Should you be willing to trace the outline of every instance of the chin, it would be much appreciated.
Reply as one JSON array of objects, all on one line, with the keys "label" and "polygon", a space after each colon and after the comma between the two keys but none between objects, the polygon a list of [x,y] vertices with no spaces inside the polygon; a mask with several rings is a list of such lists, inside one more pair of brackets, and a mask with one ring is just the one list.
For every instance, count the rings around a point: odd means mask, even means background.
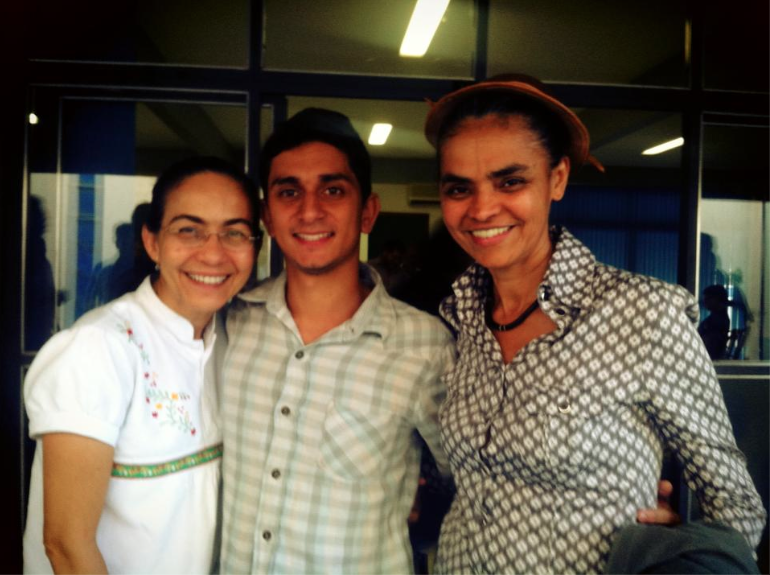
[{"label": "chin", "polygon": [[200,298],[195,298],[192,303],[192,307],[201,313],[210,313],[212,314],[218,311],[227,304],[227,303],[231,298],[225,298],[221,295],[216,297]]}]

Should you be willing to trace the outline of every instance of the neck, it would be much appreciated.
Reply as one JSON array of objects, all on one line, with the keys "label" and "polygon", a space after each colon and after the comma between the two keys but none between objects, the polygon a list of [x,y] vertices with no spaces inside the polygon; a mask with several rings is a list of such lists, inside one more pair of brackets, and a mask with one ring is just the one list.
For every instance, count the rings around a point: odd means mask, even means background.
[{"label": "neck", "polygon": [[536,259],[527,262],[521,265],[511,266],[503,270],[490,270],[493,282],[494,308],[502,318],[511,318],[517,316],[537,298],[537,290],[547,271],[552,253],[550,242],[547,250]]},{"label": "neck", "polygon": [[198,321],[193,322],[194,334],[194,339],[198,340],[202,339],[203,332],[208,325],[212,319],[212,316],[208,316],[210,317],[204,322]]},{"label": "neck", "polygon": [[203,332],[208,325],[212,320],[213,314],[207,312],[192,316],[183,313],[175,304],[176,303],[168,294],[165,285],[160,277],[156,277],[151,283],[153,290],[163,304],[176,313],[190,322],[194,330],[194,339],[202,339]]},{"label": "neck", "polygon": [[287,304],[304,343],[311,343],[352,317],[371,291],[358,280],[358,261],[354,260],[354,265],[347,265],[319,275],[314,275],[287,267],[286,296]]}]

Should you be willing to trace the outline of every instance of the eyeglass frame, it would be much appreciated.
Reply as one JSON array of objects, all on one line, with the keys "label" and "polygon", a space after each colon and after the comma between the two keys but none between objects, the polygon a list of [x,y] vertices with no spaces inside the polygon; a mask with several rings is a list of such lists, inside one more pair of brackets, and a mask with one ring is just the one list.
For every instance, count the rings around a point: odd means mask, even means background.
[{"label": "eyeglass frame", "polygon": [[[261,229],[253,230],[249,230],[255,235],[245,236],[246,242],[241,246],[236,246],[228,245],[223,239],[229,232],[241,230],[228,229],[216,232],[214,231],[204,231],[204,225],[190,223],[179,224],[178,230],[174,231],[170,228],[177,225],[175,222],[161,228],[161,230],[172,235],[183,244],[191,248],[195,248],[204,246],[212,235],[216,235],[222,248],[231,251],[237,251],[248,247],[252,247],[263,238],[263,233]],[[181,229],[190,227],[196,230],[196,240],[193,244],[188,242],[193,238],[184,239],[180,233]]]}]

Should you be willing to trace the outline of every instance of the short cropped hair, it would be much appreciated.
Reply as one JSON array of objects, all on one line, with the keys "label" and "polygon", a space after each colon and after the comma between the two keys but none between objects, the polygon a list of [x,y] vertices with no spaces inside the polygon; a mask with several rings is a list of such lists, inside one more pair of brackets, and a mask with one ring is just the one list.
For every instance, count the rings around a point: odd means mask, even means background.
[{"label": "short cropped hair", "polygon": [[362,204],[371,195],[371,159],[364,143],[353,127],[348,117],[338,112],[319,108],[308,108],[301,111],[288,120],[279,124],[263,146],[260,157],[260,183],[266,198],[269,185],[269,176],[272,162],[275,157],[284,152],[312,142],[326,143],[336,148],[346,156],[351,170],[356,177],[361,193]]}]

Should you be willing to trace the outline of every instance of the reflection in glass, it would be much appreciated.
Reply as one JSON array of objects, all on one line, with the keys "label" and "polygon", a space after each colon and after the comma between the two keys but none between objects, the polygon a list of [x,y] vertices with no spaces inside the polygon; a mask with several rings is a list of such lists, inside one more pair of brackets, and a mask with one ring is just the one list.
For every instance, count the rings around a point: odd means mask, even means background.
[{"label": "reflection in glass", "polygon": [[154,264],[145,251],[142,243],[141,230],[147,219],[150,206],[149,202],[142,202],[135,207],[130,222],[124,222],[117,225],[114,230],[114,242],[118,252],[114,260],[101,261],[94,266],[85,297],[85,308],[90,309],[108,302],[136,289],[144,278],[153,271]]},{"label": "reflection in glass", "polygon": [[53,332],[54,309],[55,303],[55,289],[52,265],[48,258],[48,250],[45,233],[48,226],[46,211],[42,198],[33,196],[29,199],[27,211],[27,243],[25,277],[25,300],[27,304],[27,311],[24,328],[25,340],[24,349],[39,349]]},{"label": "reflection in glass", "polygon": [[[195,154],[216,155],[242,166],[245,155],[246,112],[244,107],[169,103],[64,99],[59,109],[54,95],[48,103],[42,90],[36,96],[38,107],[45,110],[40,123],[30,133],[30,160],[25,291],[25,350],[37,350],[53,332],[67,327],[86,312],[134,289],[154,268],[141,243],[141,232],[157,173],[175,161]],[[61,109],[60,117],[50,111]]]},{"label": "reflection in glass", "polygon": [[[767,279],[770,272],[767,252],[770,236],[768,225],[769,153],[767,128],[718,125],[707,125],[704,130],[704,158],[703,199],[701,203],[701,249],[699,278],[701,311],[701,321],[710,323],[725,322],[720,310],[722,297],[729,324],[724,350],[714,354],[726,359],[769,359],[767,329],[770,324],[767,301]],[[715,309],[719,315],[709,321]]]},{"label": "reflection in glass", "polygon": [[[703,199],[701,209],[701,314],[704,321],[711,317],[706,315],[716,307],[715,298],[724,295],[726,312],[729,318],[729,332],[724,351],[720,355],[722,359],[767,359],[767,334],[764,335],[764,350],[760,350],[760,337],[767,324],[767,311],[762,309],[763,305],[761,294],[763,276],[767,276],[767,260],[763,261],[763,244],[767,246],[768,236],[767,222],[762,214],[767,211],[766,203],[749,200]],[[716,288],[722,288],[717,296]]]},{"label": "reflection in glass", "polygon": [[490,0],[489,21],[488,75],[512,72],[526,73],[547,81],[605,83],[640,85],[684,86],[686,82],[684,1],[652,0],[644,2],[608,2],[604,0],[583,0],[579,2],[568,0]]}]

